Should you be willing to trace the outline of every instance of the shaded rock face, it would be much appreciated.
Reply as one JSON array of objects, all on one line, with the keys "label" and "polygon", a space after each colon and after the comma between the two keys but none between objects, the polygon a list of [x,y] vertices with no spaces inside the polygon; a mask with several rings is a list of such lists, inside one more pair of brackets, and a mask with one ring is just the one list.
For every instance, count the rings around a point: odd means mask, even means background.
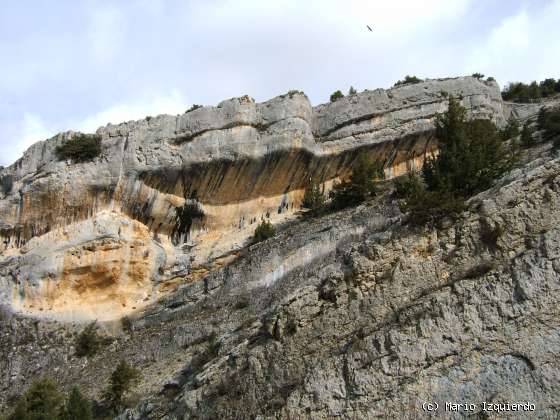
[{"label": "shaded rock face", "polygon": [[[460,97],[472,117],[493,119],[499,126],[505,122],[498,85],[471,78],[458,78],[432,81],[385,90],[368,91],[313,108],[304,94],[295,91],[260,104],[247,97],[236,98],[222,102],[216,107],[204,107],[179,116],[163,116],[101,128],[97,132],[102,138],[103,154],[92,162],[77,164],[56,160],[55,149],[65,141],[72,141],[73,133],[65,133],[34,145],[13,165],[0,171],[0,178],[9,177],[12,187],[0,195],[0,234],[5,262],[0,268],[0,278],[7,289],[3,291],[4,302],[20,310],[31,307],[17,303],[23,296],[41,296],[48,290],[56,303],[63,298],[64,273],[75,268],[62,264],[54,265],[38,260],[46,266],[36,272],[49,274],[42,281],[32,269],[17,274],[21,280],[16,281],[10,267],[36,267],[32,259],[48,250],[36,248],[48,238],[58,247],[65,247],[68,240],[63,230],[89,220],[93,223],[101,212],[144,225],[147,233],[140,240],[144,250],[161,249],[165,257],[155,259],[142,271],[129,266],[119,268],[130,274],[131,282],[151,285],[155,296],[171,287],[166,281],[188,273],[214,259],[242,246],[261,220],[269,218],[275,223],[289,219],[300,207],[305,187],[312,177],[329,185],[335,179],[347,177],[360,153],[369,153],[383,166],[387,178],[398,175],[413,167],[420,167],[426,157],[435,152],[437,144],[433,136],[435,116],[446,109],[448,95]],[[106,256],[97,247],[92,256],[98,270],[110,272],[115,268],[110,264],[101,269]],[[110,255],[113,260],[129,261],[123,246]],[[100,295],[113,293],[100,287]],[[126,304],[127,311],[139,306]]]}]

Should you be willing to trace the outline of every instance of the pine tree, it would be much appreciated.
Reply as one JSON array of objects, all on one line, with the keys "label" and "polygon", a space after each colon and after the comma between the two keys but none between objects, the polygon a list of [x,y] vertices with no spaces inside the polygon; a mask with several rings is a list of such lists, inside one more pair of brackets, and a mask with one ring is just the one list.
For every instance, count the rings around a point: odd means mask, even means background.
[{"label": "pine tree", "polygon": [[344,94],[339,90],[338,90],[331,94],[330,98],[330,102],[335,102],[340,99],[344,97]]},{"label": "pine tree", "polygon": [[325,196],[321,190],[320,184],[316,182],[311,182],[311,184],[306,188],[302,204],[303,207],[309,210],[309,214],[313,216],[320,214],[324,209],[326,200]]},{"label": "pine tree", "polygon": [[43,378],[33,383],[22,396],[18,399],[13,413],[7,418],[10,420],[50,420],[58,418],[63,400],[63,395],[59,392],[55,382],[48,378]]},{"label": "pine tree", "polygon": [[255,230],[253,241],[254,243],[258,243],[266,240],[272,237],[276,234],[276,228],[268,221],[263,221]]},{"label": "pine tree", "polygon": [[508,120],[507,123],[506,127],[501,131],[502,140],[507,141],[505,140],[514,139],[520,134],[519,131],[519,124],[517,120],[511,115]]},{"label": "pine tree", "polygon": [[506,151],[496,126],[490,120],[467,120],[466,110],[456,99],[450,98],[447,112],[437,118],[436,133],[439,144],[439,153],[435,158],[427,159],[422,171],[425,186],[416,178],[410,177],[395,183],[397,195],[404,196],[404,201],[400,203],[404,211],[409,211],[411,222],[420,224],[436,221],[446,215],[455,216],[463,209],[465,200],[474,194],[490,187],[494,180],[511,168],[515,160],[515,153]]},{"label": "pine tree", "polygon": [[356,89],[352,86],[349,88],[348,95],[355,95],[357,93]]},{"label": "pine tree", "polygon": [[60,417],[63,420],[90,420],[93,418],[91,404],[83,395],[80,391],[78,387],[73,387],[69,395],[65,406]]},{"label": "pine tree", "polygon": [[489,187],[495,178],[501,175],[511,168],[513,162],[512,157],[505,149],[495,125],[490,120],[477,120],[467,121],[465,108],[461,106],[457,100],[450,98],[448,111],[437,119],[436,133],[439,143],[439,153],[436,159],[428,159],[423,169],[423,174],[429,190],[438,191],[448,191],[466,198]]},{"label": "pine tree", "polygon": [[139,378],[139,373],[137,369],[130,365],[125,361],[121,361],[111,375],[110,379],[110,383],[105,393],[105,398],[113,410],[118,411],[124,404],[124,397],[127,392],[129,392],[134,383]]},{"label": "pine tree", "polygon": [[382,170],[373,162],[369,156],[365,154],[361,154],[358,158],[353,170],[352,174],[349,180],[334,185],[332,190],[329,194],[332,200],[332,207],[335,209],[341,209],[357,205],[364,201],[368,198],[374,196],[376,191],[374,179],[382,177]]},{"label": "pine tree", "polygon": [[533,137],[533,131],[530,127],[528,122],[526,122],[523,127],[521,134],[521,146],[525,148],[529,148],[535,145],[535,141]]}]

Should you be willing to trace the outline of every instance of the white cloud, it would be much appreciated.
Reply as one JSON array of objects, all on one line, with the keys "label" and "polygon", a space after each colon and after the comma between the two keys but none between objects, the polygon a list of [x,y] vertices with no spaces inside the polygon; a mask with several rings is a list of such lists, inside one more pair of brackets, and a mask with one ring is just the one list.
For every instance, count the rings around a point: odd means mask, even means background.
[{"label": "white cloud", "polygon": [[113,5],[108,5],[91,12],[88,35],[91,48],[91,53],[96,64],[106,64],[115,59],[124,47],[126,22],[122,12]]},{"label": "white cloud", "polygon": [[135,103],[129,103],[117,104],[106,109],[75,122],[71,123],[71,127],[76,131],[93,132],[98,128],[109,123],[117,124],[122,122],[141,119],[147,116],[153,116],[161,114],[176,114],[183,113],[188,107],[187,102],[181,93],[177,91],[172,91],[168,95],[150,98],[141,100]]},{"label": "white cloud", "polygon": [[484,44],[477,46],[473,49],[468,62],[468,69],[474,71],[482,71],[492,75],[497,75],[501,83],[520,81],[541,80],[548,77],[558,78],[560,70],[560,45],[557,41],[560,37],[560,0],[555,0],[543,7],[531,9],[524,9],[512,16],[506,18],[492,30]]},{"label": "white cloud", "polygon": [[155,116],[161,114],[179,114],[184,112],[190,105],[179,91],[171,91],[168,95],[156,96],[114,105],[106,109],[80,119],[72,120],[60,120],[55,124],[48,124],[39,114],[25,113],[13,138],[2,142],[2,148],[4,152],[0,158],[0,165],[9,165],[19,158],[27,148],[36,142],[50,138],[60,132],[72,130],[88,133],[94,132],[100,127],[110,123],[116,124],[127,121],[141,119],[147,116]]},{"label": "white cloud", "polygon": [[43,119],[38,115],[30,113],[25,113],[19,125],[19,136],[11,142],[10,147],[2,146],[3,152],[0,163],[0,164],[5,165],[11,164],[16,160],[20,158],[24,151],[33,144],[38,141],[51,137],[55,134],[47,125]]}]

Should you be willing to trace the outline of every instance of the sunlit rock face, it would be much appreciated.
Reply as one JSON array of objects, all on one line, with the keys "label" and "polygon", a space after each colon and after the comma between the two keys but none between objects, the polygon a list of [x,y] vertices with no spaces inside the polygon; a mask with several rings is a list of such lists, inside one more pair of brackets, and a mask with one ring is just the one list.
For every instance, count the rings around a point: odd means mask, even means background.
[{"label": "sunlit rock face", "polygon": [[166,259],[164,245],[155,242],[146,226],[119,213],[102,210],[91,218],[54,230],[32,239],[18,250],[23,256],[5,259],[2,268],[2,298],[10,301],[15,310],[35,315],[52,314],[67,320],[92,319],[104,320],[117,318],[132,310],[141,308],[155,299],[160,291],[157,285],[159,276],[157,269]]},{"label": "sunlit rock face", "polygon": [[422,166],[424,159],[438,149],[433,133],[436,115],[446,110],[448,96],[459,97],[472,117],[492,119],[499,125],[504,125],[504,113],[498,85],[468,77],[431,81],[385,90],[367,91],[313,108],[304,93],[294,91],[258,105],[247,96],[224,101],[215,107],[205,107],[177,116],[166,115],[100,128],[97,132],[102,138],[103,154],[91,162],[78,164],[57,160],[55,148],[74,136],[71,131],[31,146],[15,164],[0,171],[0,177],[9,178],[13,186],[0,189],[0,225],[1,245],[0,275],[2,303],[20,312],[68,319],[97,318],[114,319],[137,309],[185,281],[195,280],[212,268],[212,261],[218,261],[243,246],[261,220],[269,217],[274,223],[290,219],[300,208],[305,188],[312,178],[330,185],[334,179],[348,177],[360,153],[368,153],[383,166],[386,177],[393,177]]}]

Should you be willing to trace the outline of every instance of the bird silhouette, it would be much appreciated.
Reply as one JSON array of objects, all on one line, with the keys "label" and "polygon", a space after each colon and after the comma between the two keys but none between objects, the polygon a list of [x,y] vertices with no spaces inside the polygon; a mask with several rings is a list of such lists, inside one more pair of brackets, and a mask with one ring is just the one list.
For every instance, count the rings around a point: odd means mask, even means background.
[{"label": "bird silhouette", "polygon": [[369,31],[373,32],[372,28],[368,25],[366,25]]}]

